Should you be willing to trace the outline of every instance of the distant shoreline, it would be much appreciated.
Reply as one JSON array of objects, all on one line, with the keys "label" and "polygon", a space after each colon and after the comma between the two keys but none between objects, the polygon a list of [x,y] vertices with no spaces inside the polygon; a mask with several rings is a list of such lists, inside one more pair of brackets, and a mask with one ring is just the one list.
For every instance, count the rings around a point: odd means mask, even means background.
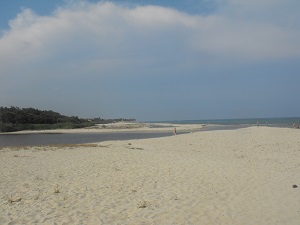
[{"label": "distant shoreline", "polygon": [[128,122],[117,122],[119,123],[103,124],[98,124],[94,126],[90,127],[70,129],[64,129],[42,130],[27,130],[12,132],[4,132],[0,133],[0,134],[38,134],[45,133],[52,134],[57,133],[61,134],[66,133],[99,133],[122,132],[165,132],[172,131],[175,126],[178,131],[192,131],[203,128],[201,124],[180,124],[158,123],[150,123]]},{"label": "distant shoreline", "polygon": [[[86,129],[66,130],[24,131],[9,133],[4,133],[0,134],[0,147],[29,146],[40,146],[68,144],[84,144],[107,141],[112,141],[142,139],[156,138],[169,136],[173,136],[173,127],[176,127],[177,133],[178,135],[190,133],[202,132],[220,130],[234,130],[249,127],[247,126],[238,126],[210,125],[206,126],[192,125],[174,125],[172,126],[168,124],[164,125],[151,126],[145,125],[139,128],[120,128],[120,124],[114,124],[114,129],[110,128],[102,129]],[[122,126],[129,126],[123,123]]]}]

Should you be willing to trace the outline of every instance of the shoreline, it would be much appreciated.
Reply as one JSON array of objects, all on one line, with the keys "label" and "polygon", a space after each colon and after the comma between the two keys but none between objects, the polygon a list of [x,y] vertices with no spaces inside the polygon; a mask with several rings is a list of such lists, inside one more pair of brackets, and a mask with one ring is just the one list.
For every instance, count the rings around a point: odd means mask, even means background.
[{"label": "shoreline", "polygon": [[[87,128],[76,129],[68,130],[64,129],[56,130],[28,131],[23,131],[1,134],[0,137],[0,148],[23,146],[40,146],[68,144],[84,144],[114,140],[129,140],[140,139],[155,138],[167,136],[172,136],[174,127],[169,124],[152,124],[149,126],[148,124],[132,123],[117,123],[106,125],[104,129],[102,124],[96,127],[87,129]],[[177,134],[187,133],[199,131],[202,126],[200,125],[176,125]]]},{"label": "shoreline", "polygon": [[[26,147],[42,146],[86,144],[98,142],[128,140],[157,138],[164,137],[173,136],[174,127],[177,131],[177,135],[199,132],[217,131],[234,130],[252,127],[262,128],[267,126],[234,125],[221,125],[211,124],[207,125],[195,124],[180,124],[158,123],[146,124],[148,123],[129,123],[120,122],[122,123],[107,124],[105,125],[101,124],[91,128],[69,129],[30,131],[22,131],[7,133],[0,133],[0,149],[12,147],[12,148],[21,146]],[[279,127],[281,129],[285,128]]]},{"label": "shoreline", "polygon": [[177,128],[177,135],[196,132],[202,132],[218,130],[231,130],[244,128],[247,126],[217,126],[209,125],[211,126],[187,125],[173,125],[173,127],[169,124],[158,124],[147,126],[138,124],[139,128],[128,128],[129,125],[132,126],[132,124],[126,124],[113,124],[113,129],[110,127],[100,130],[98,128],[96,133],[94,129],[59,130],[43,131],[34,132],[36,131],[27,131],[4,134],[0,135],[0,148],[11,147],[26,146],[35,147],[33,146],[66,145],[87,144],[91,143],[109,141],[127,140],[144,139],[166,137],[174,135],[174,128]]},{"label": "shoreline", "polygon": [[159,123],[147,123],[117,122],[119,123],[107,124],[98,124],[92,127],[72,129],[66,129],[44,130],[28,130],[12,132],[4,132],[0,133],[0,135],[7,135],[28,134],[54,134],[77,133],[101,133],[124,132],[173,132],[174,126],[179,131],[194,131],[202,128],[204,126],[200,124],[181,124]]},{"label": "shoreline", "polygon": [[[172,132],[175,127],[179,131],[187,131],[194,132],[198,131],[215,130],[227,130],[243,128],[250,127],[256,127],[258,124],[226,124],[210,123],[208,124],[204,123],[200,124],[194,123],[185,123],[157,122],[121,122],[105,124],[96,124],[95,126],[82,128],[68,129],[34,130],[26,130],[11,132],[0,132],[0,136],[3,135],[31,134],[54,134],[77,133],[106,133],[129,132]],[[273,124],[259,124],[259,127],[289,128],[296,128],[292,126],[294,125],[288,126],[279,125]]]}]

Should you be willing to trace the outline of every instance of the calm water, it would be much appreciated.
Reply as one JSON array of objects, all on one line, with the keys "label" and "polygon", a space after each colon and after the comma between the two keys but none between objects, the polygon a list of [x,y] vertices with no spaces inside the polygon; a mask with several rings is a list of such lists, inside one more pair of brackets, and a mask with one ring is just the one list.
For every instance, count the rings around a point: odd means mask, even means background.
[{"label": "calm water", "polygon": [[[74,133],[64,134],[60,133],[28,134],[16,134],[12,133],[8,134],[0,134],[0,147],[13,146],[38,146],[42,145],[63,144],[78,144],[98,142],[113,140],[123,140],[142,139],[164,137],[173,135],[172,130],[174,129],[170,128],[170,132],[126,132],[98,133]],[[238,129],[246,126],[244,125],[220,125],[218,126],[207,126],[197,131],[225,130],[230,129]],[[191,132],[187,131],[181,132],[177,132],[178,135]]]},{"label": "calm water", "polygon": [[76,133],[62,134],[63,133],[52,134],[48,133],[44,134],[0,134],[0,147],[11,146],[35,146],[42,145],[63,144],[78,144],[98,142],[113,140],[125,140],[136,139],[155,138],[159,137],[170,136],[171,132],[142,133],[142,132],[138,133],[128,132],[118,133]]}]

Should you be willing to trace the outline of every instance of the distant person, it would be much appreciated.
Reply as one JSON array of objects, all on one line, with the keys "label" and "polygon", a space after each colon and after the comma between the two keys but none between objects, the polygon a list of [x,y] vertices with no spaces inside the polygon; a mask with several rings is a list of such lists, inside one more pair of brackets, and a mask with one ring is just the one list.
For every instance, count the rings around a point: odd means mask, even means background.
[{"label": "distant person", "polygon": [[176,128],[173,129],[173,134],[176,135]]},{"label": "distant person", "polygon": [[259,122],[257,120],[257,126],[259,126]]}]

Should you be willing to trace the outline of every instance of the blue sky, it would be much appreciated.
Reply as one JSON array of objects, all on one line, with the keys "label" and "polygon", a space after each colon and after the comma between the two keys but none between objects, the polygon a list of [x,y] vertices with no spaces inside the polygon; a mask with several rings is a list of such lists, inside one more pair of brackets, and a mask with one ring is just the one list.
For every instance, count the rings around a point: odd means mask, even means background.
[{"label": "blue sky", "polygon": [[100,1],[93,0],[83,1],[55,0],[51,1],[29,0],[2,0],[0,6],[0,106],[32,107],[42,109],[50,109],[68,115],[77,115],[81,117],[124,118],[135,118],[141,121],[158,120],[209,119],[300,116],[299,92],[300,88],[300,0],[243,0],[188,0],[184,1],[174,0],[160,1],[156,0]]}]

